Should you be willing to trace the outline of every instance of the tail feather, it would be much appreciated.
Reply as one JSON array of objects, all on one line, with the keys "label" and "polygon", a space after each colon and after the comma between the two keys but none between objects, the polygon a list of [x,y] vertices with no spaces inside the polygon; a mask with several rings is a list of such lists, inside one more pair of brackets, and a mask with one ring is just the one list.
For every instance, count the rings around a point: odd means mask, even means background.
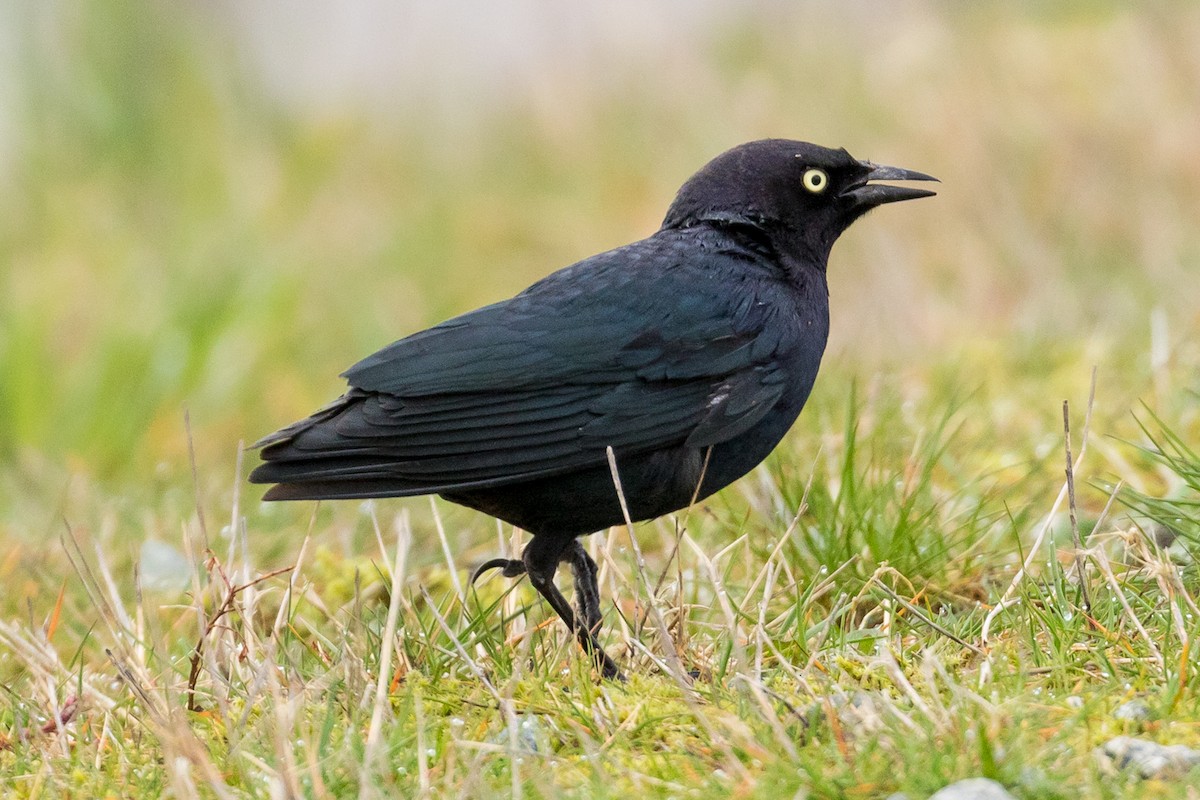
[{"label": "tail feather", "polygon": [[[312,415],[258,441],[263,461],[248,477],[252,483],[278,484],[265,494],[267,500],[396,497],[496,487],[562,473],[603,462],[603,449],[581,447],[581,433],[594,415],[578,397],[562,403],[560,398],[532,397],[524,415],[516,413],[517,400],[498,398],[486,414],[478,414],[480,400],[474,396],[401,399],[352,388],[346,395]],[[466,425],[465,408],[488,420]]]},{"label": "tail feather", "polygon": [[264,494],[263,499],[267,501],[306,500],[364,499],[405,496],[428,493],[424,487],[410,490],[400,486],[393,480],[377,479],[357,479],[353,481],[312,480],[287,483],[279,483],[273,486]]}]

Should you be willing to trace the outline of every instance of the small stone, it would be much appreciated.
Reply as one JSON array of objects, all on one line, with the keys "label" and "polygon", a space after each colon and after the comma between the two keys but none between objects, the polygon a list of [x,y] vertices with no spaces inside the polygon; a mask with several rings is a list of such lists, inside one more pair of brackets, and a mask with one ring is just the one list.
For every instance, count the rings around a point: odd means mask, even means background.
[{"label": "small stone", "polygon": [[1143,779],[1171,780],[1181,777],[1200,764],[1200,751],[1181,745],[1164,746],[1150,741],[1126,736],[1118,736],[1096,750],[1095,754],[1102,767],[1112,771],[1129,771]]},{"label": "small stone", "polygon": [[1066,698],[1066,705],[1073,709],[1079,709],[1083,708],[1084,704],[1083,698],[1077,695],[1071,695]]},{"label": "small stone", "polygon": [[956,782],[943,788],[931,796],[930,800],[1016,800],[1001,784],[988,778],[972,778]]},{"label": "small stone", "polygon": [[1143,700],[1131,700],[1121,705],[1113,711],[1113,718],[1120,720],[1126,720],[1136,722],[1145,722],[1154,719],[1155,715],[1151,708]]}]

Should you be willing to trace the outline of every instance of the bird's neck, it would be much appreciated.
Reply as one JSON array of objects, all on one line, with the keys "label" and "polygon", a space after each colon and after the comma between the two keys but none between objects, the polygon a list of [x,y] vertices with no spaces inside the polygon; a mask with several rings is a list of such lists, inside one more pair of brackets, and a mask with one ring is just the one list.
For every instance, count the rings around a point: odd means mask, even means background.
[{"label": "bird's neck", "polygon": [[828,253],[822,254],[804,250],[799,252],[785,253],[780,254],[779,262],[790,285],[804,296],[813,298],[823,303],[828,303],[828,288],[826,272]]}]

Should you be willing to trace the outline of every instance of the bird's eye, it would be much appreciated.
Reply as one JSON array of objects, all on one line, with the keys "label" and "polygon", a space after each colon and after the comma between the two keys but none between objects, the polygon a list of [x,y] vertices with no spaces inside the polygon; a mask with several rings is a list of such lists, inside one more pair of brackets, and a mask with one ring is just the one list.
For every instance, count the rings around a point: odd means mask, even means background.
[{"label": "bird's eye", "polygon": [[814,194],[820,194],[825,190],[828,184],[828,177],[826,172],[817,168],[809,168],[803,173],[802,182],[805,189]]}]

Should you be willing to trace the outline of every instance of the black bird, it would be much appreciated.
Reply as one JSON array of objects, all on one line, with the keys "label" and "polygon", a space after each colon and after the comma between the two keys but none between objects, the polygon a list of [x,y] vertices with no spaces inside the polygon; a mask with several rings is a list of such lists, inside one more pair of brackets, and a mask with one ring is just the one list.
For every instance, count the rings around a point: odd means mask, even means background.
[{"label": "black bird", "polygon": [[[880,180],[927,181],[936,179],[918,172],[856,160],[846,152],[797,141],[773,139],[745,143],[714,158],[682,186],[656,234],[556,271],[514,297],[462,315],[393,343],[347,370],[347,394],[309,417],[260,440],[263,461],[249,477],[253,483],[273,483],[266,500],[372,498],[434,494],[510,522],[533,535],[520,560],[495,559],[475,572],[499,567],[508,578],[524,574],[570,628],[606,678],[620,677],[620,671],[594,638],[601,621],[595,564],[576,538],[625,521],[608,458],[611,447],[632,521],[671,513],[730,484],[765,459],[797,418],[815,381],[829,330],[826,264],[834,240],[856,219],[881,204],[933,195],[932,191],[874,183]],[[553,581],[558,566],[565,560],[573,569],[579,619]]]}]

